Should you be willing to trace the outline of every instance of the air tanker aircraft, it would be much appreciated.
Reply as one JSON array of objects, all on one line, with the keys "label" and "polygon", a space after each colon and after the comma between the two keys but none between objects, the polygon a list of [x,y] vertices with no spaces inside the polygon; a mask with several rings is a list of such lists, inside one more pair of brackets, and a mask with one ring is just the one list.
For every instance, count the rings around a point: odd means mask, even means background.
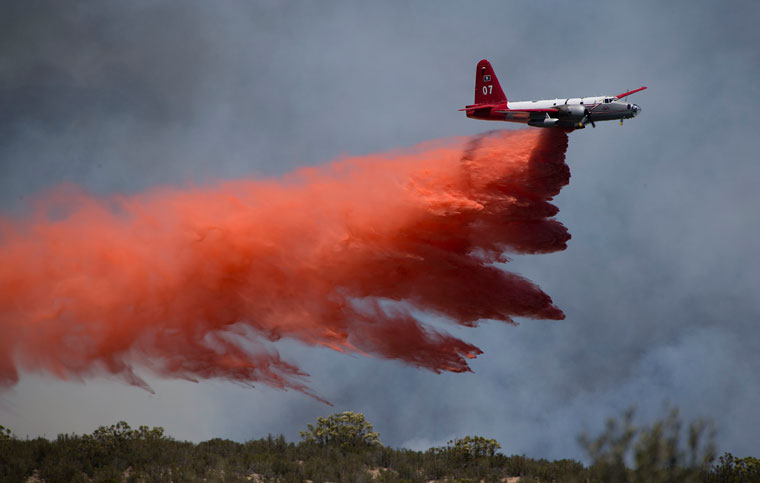
[{"label": "air tanker aircraft", "polygon": [[537,127],[557,127],[571,130],[582,128],[589,123],[595,128],[595,121],[620,120],[621,126],[624,119],[633,118],[641,112],[641,108],[622,99],[629,95],[647,88],[642,87],[614,96],[605,96],[578,98],[508,102],[489,61],[484,59],[479,62],[476,69],[475,103],[459,110],[466,112],[467,117],[475,119],[524,123]]}]

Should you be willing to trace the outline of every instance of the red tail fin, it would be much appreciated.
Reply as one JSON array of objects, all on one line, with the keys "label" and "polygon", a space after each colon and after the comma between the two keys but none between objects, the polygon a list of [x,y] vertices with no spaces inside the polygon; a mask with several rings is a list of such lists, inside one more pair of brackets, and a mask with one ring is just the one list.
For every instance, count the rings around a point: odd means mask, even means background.
[{"label": "red tail fin", "polygon": [[492,104],[506,102],[507,99],[502,89],[490,63],[488,60],[483,59],[478,64],[476,70],[475,97],[474,104]]}]

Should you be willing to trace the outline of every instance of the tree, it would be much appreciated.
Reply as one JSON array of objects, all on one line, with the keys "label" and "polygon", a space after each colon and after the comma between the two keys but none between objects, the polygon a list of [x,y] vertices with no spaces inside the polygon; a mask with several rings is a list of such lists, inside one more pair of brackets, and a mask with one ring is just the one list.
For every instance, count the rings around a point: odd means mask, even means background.
[{"label": "tree", "polygon": [[479,436],[465,436],[464,438],[453,440],[448,442],[453,452],[457,455],[469,459],[483,457],[493,457],[497,450],[501,448],[500,444],[495,439],[489,439]]},{"label": "tree", "polygon": [[7,428],[1,425],[0,426],[0,441],[9,441],[15,439],[15,437],[10,429]]},{"label": "tree", "polygon": [[[593,441],[585,435],[580,436],[580,442],[592,460],[590,469],[593,481],[640,482],[701,482],[714,458],[714,433],[711,429],[711,425],[703,421],[692,422],[687,429],[688,439],[687,448],[683,447],[681,440],[683,431],[678,409],[674,408],[661,420],[655,421],[651,426],[638,428],[633,423],[634,410],[630,409],[623,415],[622,424],[613,419],[608,420],[605,431]],[[630,470],[626,465],[626,461],[632,461],[635,465]],[[703,441],[706,432],[708,441]]]},{"label": "tree", "polygon": [[713,467],[712,471],[705,480],[706,482],[727,483],[747,483],[760,481],[760,459],[751,457],[739,458],[734,457],[731,453],[726,453],[720,457],[718,463]]},{"label": "tree", "polygon": [[343,450],[382,446],[379,440],[379,434],[373,431],[373,426],[367,421],[362,413],[356,413],[348,411],[331,415],[327,417],[318,417],[316,425],[308,424],[308,430],[299,433],[306,444],[315,444],[323,447],[336,446]]}]

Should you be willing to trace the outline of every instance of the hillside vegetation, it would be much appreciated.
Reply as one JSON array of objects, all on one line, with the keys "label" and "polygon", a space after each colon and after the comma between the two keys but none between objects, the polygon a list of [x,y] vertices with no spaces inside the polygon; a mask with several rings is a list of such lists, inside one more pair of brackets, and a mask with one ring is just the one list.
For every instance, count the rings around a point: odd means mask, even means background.
[{"label": "hillside vegetation", "polygon": [[633,425],[633,411],[629,411],[618,420],[609,420],[603,433],[593,438],[582,436],[579,440],[589,456],[590,466],[568,459],[551,461],[501,453],[498,441],[477,436],[468,436],[451,441],[445,446],[419,451],[382,446],[379,435],[361,413],[346,412],[319,419],[301,433],[301,442],[287,442],[283,436],[272,436],[243,443],[215,438],[198,444],[174,440],[159,427],[133,429],[124,421],[86,435],[62,434],[52,441],[43,438],[20,439],[0,425],[0,480],[62,482],[91,481],[197,481],[358,482],[502,481],[510,481],[607,482],[760,482],[760,460],[751,457],[737,458],[728,453],[715,460],[710,426],[699,421],[684,428],[675,409],[664,418],[648,426],[638,428]]}]

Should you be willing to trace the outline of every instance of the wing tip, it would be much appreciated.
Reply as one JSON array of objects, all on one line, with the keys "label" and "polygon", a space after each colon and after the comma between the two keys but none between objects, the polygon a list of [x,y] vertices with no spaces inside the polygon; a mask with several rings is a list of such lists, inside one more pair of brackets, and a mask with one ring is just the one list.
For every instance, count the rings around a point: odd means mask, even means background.
[{"label": "wing tip", "polygon": [[619,99],[638,92],[647,89],[647,86],[642,86],[640,88],[625,92],[616,96]]}]

